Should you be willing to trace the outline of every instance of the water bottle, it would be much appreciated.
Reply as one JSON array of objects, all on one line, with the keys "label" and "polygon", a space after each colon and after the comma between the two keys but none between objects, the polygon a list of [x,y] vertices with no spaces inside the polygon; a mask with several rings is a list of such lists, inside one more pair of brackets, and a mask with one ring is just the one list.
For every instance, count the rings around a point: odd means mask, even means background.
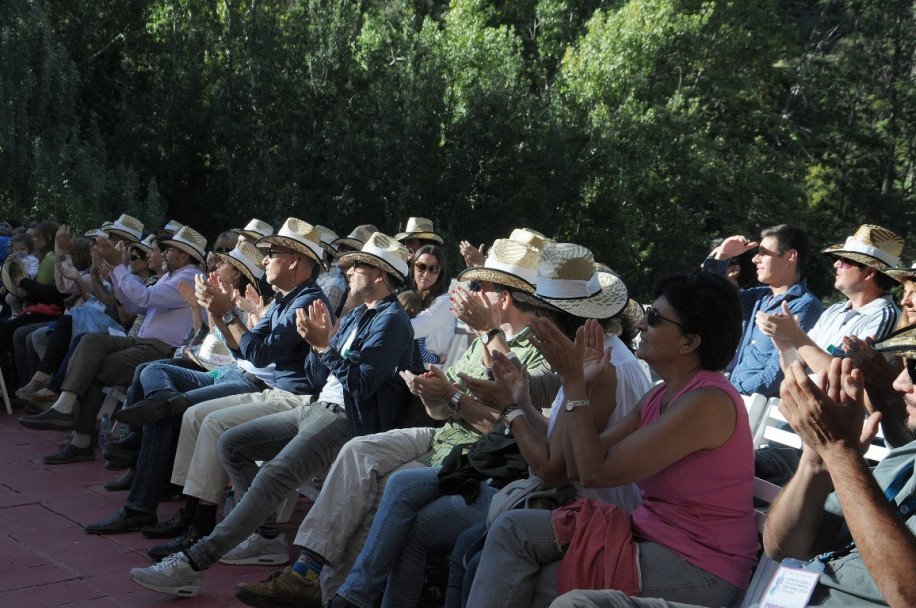
[{"label": "water bottle", "polygon": [[111,443],[112,424],[109,416],[106,412],[101,419],[98,438],[99,447],[103,448],[107,446]]},{"label": "water bottle", "polygon": [[234,488],[230,487],[228,490],[224,501],[222,513],[223,519],[227,517],[234,507],[235,505],[235,501]]}]

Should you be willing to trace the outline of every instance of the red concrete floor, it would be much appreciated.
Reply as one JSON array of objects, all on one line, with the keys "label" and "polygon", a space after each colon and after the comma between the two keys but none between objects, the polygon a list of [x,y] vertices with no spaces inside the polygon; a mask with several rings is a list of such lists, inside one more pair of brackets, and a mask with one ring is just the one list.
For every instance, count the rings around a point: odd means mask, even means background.
[{"label": "red concrete floor", "polygon": [[[62,432],[29,430],[16,423],[23,410],[15,410],[10,417],[0,407],[0,608],[40,608],[62,606],[70,608],[98,608],[164,606],[179,608],[224,608],[243,605],[232,595],[237,582],[263,580],[275,567],[229,566],[218,563],[205,573],[201,595],[191,599],[177,599],[143,589],[126,576],[130,568],[150,565],[144,549],[153,543],[139,533],[107,536],[90,535],[83,531],[82,526],[113,514],[126,499],[126,492],[108,492],[102,487],[106,481],[117,478],[121,472],[105,470],[99,451],[96,461],[51,466],[42,464],[41,457],[57,451],[57,443],[67,435]],[[291,519],[285,526],[287,538],[291,539],[312,502],[301,497]],[[166,502],[159,506],[159,520],[168,519],[181,505],[177,502]],[[291,547],[291,558],[298,552]]]}]

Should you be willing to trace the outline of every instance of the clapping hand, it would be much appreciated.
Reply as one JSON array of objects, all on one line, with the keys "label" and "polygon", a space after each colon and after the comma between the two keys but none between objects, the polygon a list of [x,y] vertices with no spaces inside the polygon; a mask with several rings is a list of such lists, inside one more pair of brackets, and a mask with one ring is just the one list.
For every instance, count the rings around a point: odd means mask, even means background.
[{"label": "clapping hand", "polygon": [[482,242],[476,249],[469,241],[462,240],[459,246],[460,252],[468,268],[474,267],[483,266],[485,262],[483,253],[485,246]]},{"label": "clapping hand", "polygon": [[321,349],[329,346],[331,337],[335,334],[339,326],[339,320],[332,324],[329,311],[323,301],[317,300],[310,304],[307,311],[302,308],[296,310],[297,324],[297,331],[303,339],[307,341],[312,347]]},{"label": "clapping hand", "polygon": [[457,319],[463,322],[471,329],[478,332],[484,332],[501,327],[499,309],[492,305],[486,294],[479,292],[468,292],[459,287],[451,293],[452,311]]}]

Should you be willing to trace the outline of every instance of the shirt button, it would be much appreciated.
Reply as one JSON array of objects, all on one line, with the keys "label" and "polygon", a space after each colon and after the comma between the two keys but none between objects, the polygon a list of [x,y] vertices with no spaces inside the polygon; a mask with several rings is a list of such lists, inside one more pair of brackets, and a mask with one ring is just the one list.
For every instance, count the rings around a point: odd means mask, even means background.
[{"label": "shirt button", "polygon": [[905,505],[904,505],[899,508],[901,514],[905,515],[909,513],[909,507]]}]

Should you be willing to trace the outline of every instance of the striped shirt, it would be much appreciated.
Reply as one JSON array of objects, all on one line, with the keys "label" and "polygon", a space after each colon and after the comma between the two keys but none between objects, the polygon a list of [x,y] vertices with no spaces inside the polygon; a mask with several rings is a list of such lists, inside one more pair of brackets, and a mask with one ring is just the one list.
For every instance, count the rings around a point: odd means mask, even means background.
[{"label": "striped shirt", "polygon": [[850,301],[834,304],[823,313],[808,335],[820,348],[830,353],[835,349],[842,348],[842,340],[844,336],[853,335],[863,339],[874,336],[876,340],[881,340],[893,330],[897,323],[900,312],[890,295],[886,294],[857,309],[852,309]]}]

